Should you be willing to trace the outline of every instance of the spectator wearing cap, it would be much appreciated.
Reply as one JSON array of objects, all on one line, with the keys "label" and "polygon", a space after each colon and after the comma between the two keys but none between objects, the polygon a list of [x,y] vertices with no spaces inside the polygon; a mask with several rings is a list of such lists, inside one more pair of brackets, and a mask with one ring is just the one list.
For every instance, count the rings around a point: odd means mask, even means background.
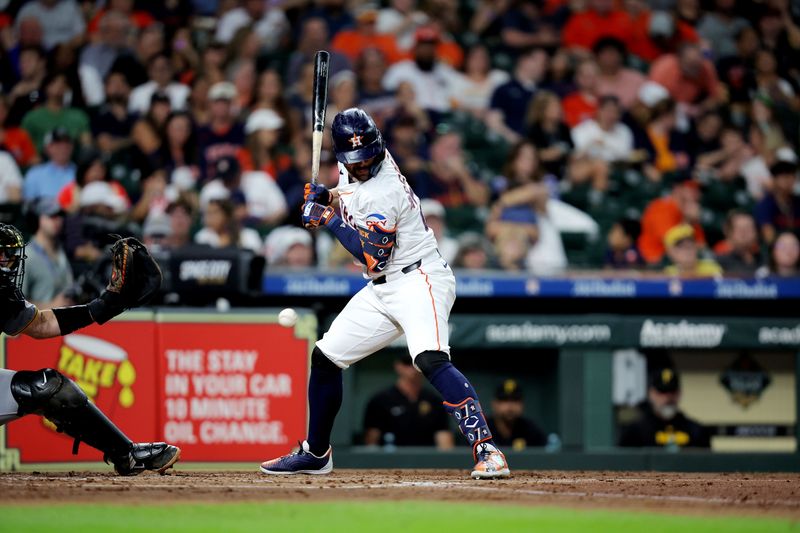
[{"label": "spectator wearing cap", "polygon": [[128,107],[131,112],[144,114],[150,106],[153,94],[159,92],[166,93],[170,101],[171,109],[176,110],[182,110],[186,108],[190,90],[188,86],[174,81],[174,71],[169,56],[163,53],[158,53],[149,59],[147,66],[148,81],[134,88],[131,92]]},{"label": "spectator wearing cap", "polygon": [[758,233],[753,215],[746,211],[737,208],[727,214],[723,229],[725,238],[714,246],[714,251],[718,262],[723,269],[726,275],[753,276],[762,263]]},{"label": "spectator wearing cap", "polygon": [[145,220],[142,229],[143,244],[151,250],[159,251],[164,250],[169,248],[172,231],[171,218],[164,212],[152,212]]},{"label": "spectator wearing cap", "polygon": [[547,436],[541,428],[532,420],[524,416],[524,407],[522,390],[518,382],[513,379],[507,379],[497,387],[491,403],[491,416],[487,417],[487,423],[495,441],[500,446],[509,447],[515,451],[521,451],[527,448],[547,445]]},{"label": "spectator wearing cap", "polygon": [[45,149],[48,161],[34,166],[27,171],[23,184],[23,198],[28,201],[41,197],[55,198],[63,187],[74,180],[76,175],[76,166],[71,160],[73,148],[72,138],[65,128],[56,128],[47,134],[44,139]]},{"label": "spectator wearing cap", "polygon": [[695,238],[695,230],[690,224],[680,224],[667,231],[664,238],[664,245],[669,263],[664,269],[664,273],[670,276],[686,278],[718,277],[722,275],[723,271],[720,265],[713,259],[700,256],[701,248]]},{"label": "spectator wearing cap", "polygon": [[44,99],[42,105],[26,113],[22,120],[21,125],[28,133],[40,154],[44,153],[46,134],[57,128],[63,128],[72,139],[86,145],[91,144],[91,136],[88,115],[80,109],[65,106],[68,87],[66,75],[62,73],[49,74],[43,81],[40,89]]},{"label": "spectator wearing cap", "polygon": [[237,157],[226,156],[217,160],[212,180],[203,187],[200,194],[200,201],[201,207],[206,207],[211,199],[235,199],[240,198],[244,203],[243,215],[238,220],[249,225],[274,225],[284,219],[287,213],[287,206],[286,201],[279,187],[271,177],[262,171],[249,171],[243,172]]},{"label": "spectator wearing cap", "polygon": [[650,265],[655,265],[661,262],[666,251],[664,239],[667,232],[672,228],[681,224],[688,224],[694,229],[694,238],[700,246],[706,243],[705,235],[699,223],[701,211],[700,199],[701,195],[699,184],[687,174],[683,173],[678,175],[672,186],[671,194],[666,197],[654,199],[646,207],[641,218],[641,234],[638,240],[638,247],[645,261]]},{"label": "spectator wearing cap", "polygon": [[237,97],[237,90],[233,84],[224,80],[211,86],[208,93],[209,105],[209,123],[199,127],[197,133],[197,145],[200,174],[202,180],[209,179],[213,173],[216,161],[223,157],[236,156],[245,144],[245,132],[243,124],[236,120],[234,107]]},{"label": "spectator wearing cap", "polygon": [[235,212],[236,206],[233,200],[226,198],[215,198],[209,200],[203,209],[203,226],[194,236],[195,243],[208,245],[214,248],[237,248],[250,250],[258,254],[262,253],[262,241],[258,233],[251,228],[243,228],[237,219]]},{"label": "spectator wearing cap", "polygon": [[606,241],[606,249],[604,257],[604,268],[610,270],[617,270],[640,269],[646,265],[636,244],[641,230],[641,226],[638,220],[627,218],[623,218],[616,221],[609,230]]},{"label": "spectator wearing cap", "polygon": [[286,124],[283,118],[275,111],[271,109],[259,109],[251,112],[245,124],[245,132],[247,136],[246,149],[239,152],[239,158],[245,171],[259,171],[267,174],[270,179],[275,180],[279,174],[287,170],[291,165],[291,157],[283,148],[280,143],[282,136],[283,129]]},{"label": "spectator wearing cap", "polygon": [[376,25],[379,12],[377,4],[365,3],[357,7],[355,11],[356,25],[352,28],[344,29],[336,34],[331,43],[330,47],[346,56],[351,63],[355,62],[361,51],[366,48],[375,48],[381,51],[390,65],[406,58],[405,54],[398,49],[394,34],[376,32]]},{"label": "spectator wearing cap", "polygon": [[227,44],[233,39],[238,30],[251,25],[258,35],[267,51],[272,52],[277,50],[282,45],[289,32],[289,22],[283,10],[279,5],[261,0],[241,0],[238,7],[227,11],[219,20],[216,26],[215,40]]},{"label": "spectator wearing cap", "polygon": [[452,263],[455,258],[458,251],[458,242],[448,234],[445,208],[441,203],[433,199],[427,198],[420,201],[420,208],[425,220],[426,225],[433,233],[438,244],[438,249],[441,255],[448,263]]},{"label": "spectator wearing cap", "polygon": [[23,183],[22,176],[15,160],[7,151],[0,151],[0,204],[20,203],[22,196],[22,187]]},{"label": "spectator wearing cap", "polygon": [[520,54],[516,59],[511,80],[499,86],[492,94],[489,106],[490,110],[486,117],[487,126],[502,136],[508,141],[513,143],[526,134],[527,127],[526,122],[527,112],[531,98],[540,87],[547,71],[548,55],[543,49],[533,48]]},{"label": "spectator wearing cap", "polygon": [[377,393],[370,398],[364,414],[364,444],[371,446],[383,445],[406,446],[435,446],[442,451],[454,448],[454,439],[440,396],[424,387],[422,374],[413,366],[410,356],[404,355],[395,359],[393,368],[398,377],[392,386]]},{"label": "spectator wearing cap", "polygon": [[430,17],[423,11],[419,9],[419,3],[415,0],[391,0],[387,5],[379,10],[376,26],[376,32],[383,34],[390,34],[395,35],[398,49],[404,52],[410,50],[414,44],[416,30],[430,22]]},{"label": "spectator wearing cap", "polygon": [[383,79],[383,85],[387,90],[396,91],[404,81],[411,84],[414,93],[416,102],[420,107],[435,114],[445,113],[451,110],[454,84],[458,76],[457,70],[437,58],[436,52],[437,46],[441,39],[439,31],[431,26],[424,26],[417,30],[415,36],[415,44],[412,52],[413,58],[397,62],[389,67]]},{"label": "spectator wearing cap", "polygon": [[78,3],[74,0],[32,0],[24,5],[19,11],[16,18],[17,22],[30,18],[36,18],[42,26],[43,45],[49,50],[62,43],[77,45],[83,41],[86,27],[85,19]]},{"label": "spectator wearing cap", "polygon": [[772,181],[772,189],[757,205],[755,209],[755,217],[758,224],[761,237],[765,243],[770,244],[774,241],[777,234],[784,231],[791,231],[800,236],[800,196],[795,192],[797,179],[797,164],[779,160],[771,167]]},{"label": "spectator wearing cap", "polygon": [[116,195],[109,181],[97,180],[87,184],[81,188],[78,211],[66,217],[65,224],[65,249],[76,273],[93,267],[98,260],[102,258],[104,248],[114,243],[111,234],[134,235],[133,228],[125,225],[120,219],[126,208],[124,201]]},{"label": "spectator wearing cap", "polygon": [[35,231],[33,238],[26,246],[25,276],[23,282],[23,294],[40,309],[67,306],[73,303],[65,294],[73,282],[73,273],[67,256],[62,246],[62,234],[65,212],[54,198],[43,198],[32,201],[29,206]]},{"label": "spectator wearing cap", "polygon": [[722,102],[723,90],[717,77],[716,70],[712,62],[704,57],[702,51],[698,45],[691,43],[683,43],[676,53],[664,55],[651,64],[649,75],[650,79],[660,84],[666,88],[674,100],[685,106],[691,115],[695,116],[701,111],[710,109]]},{"label": "spectator wearing cap", "polygon": [[495,267],[491,251],[491,246],[487,239],[480,233],[467,231],[460,234],[457,240],[458,244],[458,250],[455,258],[452,264],[455,269],[475,270],[486,270]]},{"label": "spectator wearing cap", "polygon": [[681,396],[680,380],[676,368],[666,367],[654,370],[650,375],[647,399],[638,406],[634,421],[620,428],[619,445],[625,447],[659,447],[682,448],[687,447],[710,448],[710,430],[684,414],[680,409],[679,404]]},{"label": "spectator wearing cap", "polygon": [[612,37],[605,37],[597,41],[593,48],[597,63],[598,69],[595,91],[598,96],[613,95],[618,97],[623,108],[628,109],[635,103],[640,87],[646,82],[647,78],[637,70],[626,67],[627,49],[623,41]]},{"label": "spectator wearing cap", "polygon": [[108,182],[117,201],[126,209],[130,206],[130,201],[124,188],[117,182],[112,180],[104,160],[99,152],[92,151],[82,155],[76,169],[75,180],[62,187],[57,196],[57,200],[61,208],[68,214],[72,214],[78,211],[81,204],[80,198],[81,192],[89,183],[101,181]]},{"label": "spectator wearing cap", "polygon": [[264,240],[264,252],[269,266],[285,267],[292,269],[307,269],[315,266],[315,252],[314,243],[310,233],[305,229],[292,226],[281,226],[271,231]]}]

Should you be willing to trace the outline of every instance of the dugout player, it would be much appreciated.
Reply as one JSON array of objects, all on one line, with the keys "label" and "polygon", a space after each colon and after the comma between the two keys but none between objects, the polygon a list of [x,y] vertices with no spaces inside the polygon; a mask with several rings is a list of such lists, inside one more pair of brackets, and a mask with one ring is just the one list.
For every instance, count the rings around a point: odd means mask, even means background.
[{"label": "dugout player", "polygon": [[710,435],[707,428],[686,416],[678,407],[680,399],[680,379],[674,368],[664,367],[653,371],[650,377],[647,400],[638,406],[637,419],[621,428],[619,445],[625,447],[697,447],[706,448],[710,447]]},{"label": "dugout player", "polygon": [[529,447],[538,447],[547,445],[547,436],[534,421],[524,416],[524,408],[522,391],[517,381],[513,379],[506,379],[498,386],[492,401],[492,415],[486,419],[497,444],[505,446],[511,446],[513,450],[519,451]]},{"label": "dugout player", "polygon": [[[163,473],[180,458],[180,448],[164,443],[134,443],[103,414],[74,382],[56,370],[49,368],[32,371],[13,371],[0,368],[0,426],[25,415],[32,414],[43,416],[55,424],[57,429],[75,439],[73,450],[77,453],[78,443],[83,442],[103,452],[105,461],[113,463],[116,472],[121,475],[136,475],[147,469]],[[152,260],[144,247],[134,239],[121,239],[113,249],[114,267],[109,285],[98,298],[86,305],[40,310],[25,299],[21,291],[25,264],[25,245],[19,231],[11,225],[0,224],[0,323],[3,332],[9,335],[24,334],[37,339],[49,338],[67,334],[96,322],[103,324],[126,309],[137,304],[136,296],[129,300],[126,292],[137,284],[130,278],[131,266],[144,267],[142,261]],[[140,274],[156,276],[144,268],[139,268]],[[158,272],[158,286],[161,279]]]},{"label": "dugout player", "polygon": [[[456,282],[452,270],[439,253],[433,232],[426,226],[419,199],[408,184],[385,145],[381,134],[371,117],[361,109],[351,108],[336,114],[332,124],[333,147],[339,164],[339,187],[329,190],[319,185],[307,185],[302,217],[303,224],[310,228],[325,226],[362,265],[369,283],[351,299],[313,350],[309,386],[309,424],[307,437],[298,451],[263,463],[260,471],[269,474],[325,474],[332,471],[331,429],[342,402],[342,370],[383,348],[404,334],[414,365],[442,396],[445,409],[456,418],[460,429],[472,446],[474,462],[473,478],[497,478],[511,475],[504,454],[494,444],[476,392],[468,380],[450,362],[448,318],[455,299]],[[341,215],[337,215],[332,204],[338,203]]]}]

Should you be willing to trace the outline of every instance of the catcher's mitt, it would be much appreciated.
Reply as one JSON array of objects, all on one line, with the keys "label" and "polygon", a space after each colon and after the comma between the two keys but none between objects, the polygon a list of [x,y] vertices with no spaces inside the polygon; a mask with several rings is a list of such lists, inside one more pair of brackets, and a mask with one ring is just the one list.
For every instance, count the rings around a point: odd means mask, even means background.
[{"label": "catcher's mitt", "polygon": [[113,235],[118,239],[111,248],[112,260],[112,271],[110,280],[105,290],[98,299],[89,304],[92,316],[97,323],[102,324],[129,308],[136,307],[146,304],[160,288],[162,281],[162,274],[158,265],[141,242],[132,237],[123,238]]}]

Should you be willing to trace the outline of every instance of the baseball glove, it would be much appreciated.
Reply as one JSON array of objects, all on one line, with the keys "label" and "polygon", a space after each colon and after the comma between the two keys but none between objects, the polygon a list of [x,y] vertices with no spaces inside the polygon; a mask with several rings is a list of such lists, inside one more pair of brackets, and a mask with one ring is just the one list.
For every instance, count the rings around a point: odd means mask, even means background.
[{"label": "baseball glove", "polygon": [[162,282],[162,274],[159,266],[142,243],[133,237],[122,238],[114,234],[117,240],[111,249],[112,259],[112,271],[109,283],[99,298],[89,304],[92,316],[97,323],[102,324],[129,308],[141,306],[149,302],[160,287]]}]

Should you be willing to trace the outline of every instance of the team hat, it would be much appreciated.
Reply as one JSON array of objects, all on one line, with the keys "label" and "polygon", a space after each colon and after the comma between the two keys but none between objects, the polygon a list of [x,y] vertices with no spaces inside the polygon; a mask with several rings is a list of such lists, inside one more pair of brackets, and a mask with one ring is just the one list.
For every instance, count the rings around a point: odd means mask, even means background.
[{"label": "team hat", "polygon": [[517,381],[513,379],[507,379],[496,389],[494,399],[501,401],[522,401],[522,392]]},{"label": "team hat", "polygon": [[663,368],[660,368],[651,373],[650,380],[650,386],[663,393],[676,392],[680,390],[680,381],[677,373],[675,369],[667,367]]}]

